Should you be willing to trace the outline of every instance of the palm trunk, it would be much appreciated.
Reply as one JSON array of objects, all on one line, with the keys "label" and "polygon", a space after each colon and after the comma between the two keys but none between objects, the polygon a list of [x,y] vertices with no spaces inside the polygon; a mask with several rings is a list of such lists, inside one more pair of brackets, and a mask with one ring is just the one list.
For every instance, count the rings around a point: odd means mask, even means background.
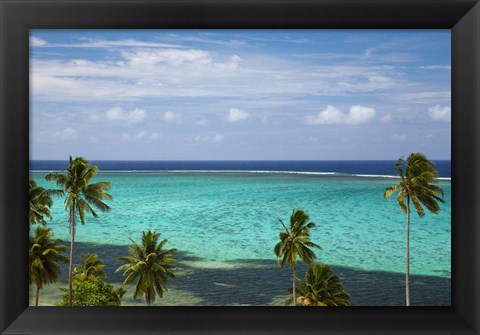
[{"label": "palm trunk", "polygon": [[295,280],[296,274],[295,276],[296,271],[295,270],[295,266],[293,269],[292,279],[292,283],[293,299],[293,306],[296,306],[296,289]]},{"label": "palm trunk", "polygon": [[410,289],[409,270],[409,249],[410,227],[410,209],[409,211],[410,198],[411,197],[407,196],[407,209],[406,236],[406,306],[410,306]]},{"label": "palm trunk", "polygon": [[38,285],[36,288],[36,295],[35,306],[38,306],[39,298],[39,294],[40,288]]},{"label": "palm trunk", "polygon": [[74,251],[74,247],[75,225],[75,216],[74,212],[75,208],[75,200],[72,200],[70,211],[71,234],[70,252],[69,267],[69,281],[68,279],[69,285],[69,306],[72,306],[72,279],[73,267]]}]

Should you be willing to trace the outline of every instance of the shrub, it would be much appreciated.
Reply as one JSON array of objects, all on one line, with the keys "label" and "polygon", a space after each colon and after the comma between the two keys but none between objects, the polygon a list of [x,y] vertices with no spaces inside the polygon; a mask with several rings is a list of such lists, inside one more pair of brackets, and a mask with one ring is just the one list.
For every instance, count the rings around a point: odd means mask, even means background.
[{"label": "shrub", "polygon": [[[126,291],[120,286],[117,290],[110,284],[106,283],[101,280],[89,280],[87,281],[79,281],[74,284],[72,295],[72,306],[120,306],[122,297]],[[66,292],[59,306],[69,306],[69,300],[68,289],[60,289],[65,292]]]}]

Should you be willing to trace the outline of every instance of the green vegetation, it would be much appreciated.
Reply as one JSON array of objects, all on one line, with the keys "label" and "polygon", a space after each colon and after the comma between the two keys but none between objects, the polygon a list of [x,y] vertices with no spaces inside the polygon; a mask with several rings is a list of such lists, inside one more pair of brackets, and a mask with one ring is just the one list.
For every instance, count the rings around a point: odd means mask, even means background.
[{"label": "green vegetation", "polygon": [[59,306],[120,306],[122,297],[126,291],[121,287],[116,289],[110,284],[104,282],[100,279],[93,280],[76,281],[73,287],[71,298],[73,299],[70,302],[70,290],[66,289],[60,289],[63,291],[67,292],[63,297],[63,299]]},{"label": "green vegetation", "polygon": [[60,274],[60,267],[58,263],[60,261],[67,262],[67,258],[60,253],[66,251],[66,247],[59,243],[63,242],[59,239],[53,239],[53,234],[50,227],[37,226],[33,235],[30,235],[29,242],[29,284],[36,284],[36,295],[35,306],[38,306],[39,296],[39,292],[43,287],[56,281]]},{"label": "green vegetation", "polygon": [[410,263],[409,258],[410,222],[410,203],[414,203],[413,204],[417,213],[422,218],[425,214],[422,204],[431,212],[437,214],[440,209],[438,202],[444,203],[442,188],[432,184],[437,182],[437,172],[433,163],[428,160],[422,153],[411,153],[407,159],[404,172],[402,166],[404,162],[403,158],[399,158],[395,165],[395,169],[400,178],[399,184],[387,187],[384,193],[384,198],[389,199],[392,194],[398,192],[397,200],[400,208],[406,215],[406,305],[410,307],[410,290],[409,269]]},{"label": "green vegetation", "polygon": [[[318,263],[308,269],[304,280],[300,282],[296,288],[298,295],[296,299],[296,304],[299,306],[350,306],[350,296],[344,289],[338,277],[333,273],[332,269],[324,264]],[[289,291],[292,296],[286,301],[285,305],[291,305],[293,301],[293,293],[291,288]]]},{"label": "green vegetation", "polygon": [[85,213],[89,211],[95,219],[98,216],[93,207],[105,212],[111,209],[103,200],[112,200],[112,196],[107,192],[112,184],[105,182],[90,183],[91,179],[95,176],[98,170],[97,166],[91,166],[88,161],[79,156],[74,159],[70,156],[66,173],[55,173],[49,174],[45,177],[47,181],[55,181],[58,186],[62,187],[61,193],[66,194],[65,207],[69,212],[69,220],[71,232],[69,270],[69,296],[70,305],[72,305],[72,281],[73,269],[74,243],[76,223],[76,218],[80,219],[81,224],[85,224]]},{"label": "green vegetation", "polygon": [[290,229],[285,225],[282,220],[279,220],[285,230],[279,234],[280,242],[278,242],[274,248],[274,251],[277,257],[277,262],[282,268],[288,263],[292,269],[292,289],[293,297],[292,301],[294,306],[296,305],[296,294],[295,290],[296,284],[296,272],[297,256],[306,264],[309,265],[315,261],[316,257],[315,253],[309,248],[317,248],[321,249],[321,247],[315,243],[311,242],[309,230],[315,226],[315,222],[309,222],[310,218],[304,211],[293,209],[290,219]]},{"label": "green vegetation", "polygon": [[29,180],[29,220],[31,224],[39,224],[46,225],[45,217],[51,220],[52,218],[50,211],[52,204],[52,195],[58,194],[58,192],[51,190],[47,190],[42,187],[38,186],[34,180]]},{"label": "green vegetation", "polygon": [[100,260],[98,259],[98,255],[94,254],[81,254],[80,258],[81,260],[81,268],[74,268],[73,273],[73,279],[74,283],[86,281],[90,280],[91,281],[99,279],[102,279],[107,277],[103,270],[105,268],[105,264]]},{"label": "green vegetation", "polygon": [[126,277],[122,285],[126,285],[136,281],[136,284],[133,296],[135,298],[145,296],[146,303],[150,306],[155,300],[156,294],[162,299],[164,291],[167,291],[167,277],[176,278],[172,271],[176,268],[172,263],[176,260],[172,257],[176,249],[164,250],[162,249],[167,242],[166,238],[159,243],[160,234],[154,231],[142,232],[141,246],[132,240],[133,245],[128,249],[130,256],[120,257],[117,260],[125,262],[116,271],[124,271],[122,275]]}]

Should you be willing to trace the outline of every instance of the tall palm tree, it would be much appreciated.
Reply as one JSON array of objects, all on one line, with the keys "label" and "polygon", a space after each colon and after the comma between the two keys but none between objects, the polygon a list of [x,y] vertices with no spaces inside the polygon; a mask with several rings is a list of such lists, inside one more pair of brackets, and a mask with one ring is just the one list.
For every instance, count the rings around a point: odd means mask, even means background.
[{"label": "tall palm tree", "polygon": [[[296,288],[299,296],[296,299],[296,303],[301,306],[350,306],[350,297],[343,287],[338,276],[334,274],[331,268],[321,263],[317,263],[308,269],[305,276],[305,280],[300,282]],[[286,302],[289,306],[293,300],[291,296]],[[288,290],[292,293],[292,289]]]},{"label": "tall palm tree", "polygon": [[440,211],[439,202],[444,203],[443,196],[443,192],[441,188],[432,184],[437,182],[437,172],[434,164],[430,161],[421,153],[411,153],[407,159],[404,172],[402,168],[404,161],[402,157],[398,159],[395,165],[395,169],[400,178],[400,182],[396,185],[388,186],[384,192],[384,198],[389,199],[392,194],[398,192],[397,198],[398,204],[401,209],[406,215],[406,305],[410,307],[410,281],[409,276],[410,270],[409,251],[410,229],[410,205],[412,202],[419,217],[423,217],[425,213],[423,206],[431,212],[435,214]]},{"label": "tall palm tree", "polygon": [[176,278],[172,271],[176,267],[170,263],[175,261],[173,255],[176,249],[162,250],[167,241],[166,239],[159,242],[160,234],[154,231],[142,232],[141,246],[130,239],[133,244],[128,250],[131,256],[119,257],[118,260],[126,263],[117,268],[116,272],[123,270],[123,276],[126,276],[123,285],[129,284],[137,280],[133,298],[145,296],[146,302],[149,306],[154,302],[157,294],[161,299],[163,296],[163,292],[167,290],[167,277]]},{"label": "tall palm tree", "polygon": [[35,180],[30,179],[29,182],[29,220],[31,224],[39,224],[46,225],[45,217],[52,220],[50,209],[52,205],[52,196],[60,193],[54,190],[48,190],[38,185]]},{"label": "tall palm tree", "polygon": [[315,226],[315,222],[309,222],[310,218],[303,210],[297,210],[293,209],[290,219],[290,225],[289,229],[280,219],[279,221],[284,228],[284,231],[279,233],[280,242],[278,242],[274,248],[274,251],[277,257],[277,263],[283,268],[288,263],[292,269],[292,281],[293,305],[296,305],[295,289],[296,283],[296,272],[297,256],[306,264],[309,265],[316,259],[316,255],[310,248],[314,247],[321,249],[321,247],[315,243],[311,242],[309,230]]},{"label": "tall palm tree", "polygon": [[60,261],[67,262],[67,258],[60,253],[66,250],[65,246],[59,244],[63,241],[59,239],[53,239],[53,234],[50,227],[37,226],[32,237],[30,234],[29,243],[29,284],[36,284],[36,295],[35,306],[38,306],[39,296],[39,292],[43,287],[56,281],[60,274],[60,267],[58,263]]},{"label": "tall palm tree", "polygon": [[103,200],[112,200],[112,196],[107,192],[112,184],[108,182],[102,182],[90,183],[91,179],[95,176],[98,170],[98,166],[91,166],[88,161],[81,157],[77,157],[74,159],[70,156],[66,173],[55,173],[49,174],[45,177],[47,181],[55,181],[58,186],[62,187],[62,192],[66,193],[65,203],[65,207],[69,212],[69,221],[71,233],[69,267],[69,300],[71,306],[72,296],[72,281],[74,250],[74,245],[76,221],[79,217],[81,224],[85,224],[85,214],[90,212],[95,219],[98,216],[93,207],[105,212],[111,209]]},{"label": "tall palm tree", "polygon": [[73,281],[89,281],[106,278],[107,277],[104,271],[105,265],[99,258],[98,260],[98,255],[94,254],[81,254],[80,258],[81,260],[81,267],[73,269]]}]

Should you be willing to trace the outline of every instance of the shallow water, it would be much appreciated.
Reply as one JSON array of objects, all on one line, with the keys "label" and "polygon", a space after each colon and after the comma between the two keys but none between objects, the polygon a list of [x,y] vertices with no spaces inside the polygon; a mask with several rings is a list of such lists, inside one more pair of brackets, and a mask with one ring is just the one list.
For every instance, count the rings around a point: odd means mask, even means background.
[{"label": "shallow water", "polygon": [[[264,260],[243,260],[216,262],[209,262],[188,256],[180,251],[177,255],[178,260],[176,278],[168,282],[168,290],[162,299],[156,299],[154,306],[245,306],[254,305],[283,306],[287,296],[287,290],[291,284],[291,269],[278,269],[274,261]],[[403,306],[405,302],[405,276],[399,273],[380,271],[370,271],[333,265],[333,270],[341,279],[342,283],[351,296],[353,306]],[[451,287],[450,278],[433,276],[411,275],[411,305],[432,306],[449,306],[451,302]],[[115,258],[126,253],[127,246],[116,246],[76,243],[77,253],[96,252],[106,264],[107,281],[117,287],[123,279],[120,273],[115,273],[115,269],[120,265]],[[43,289],[40,296],[40,305],[56,305],[64,293],[59,290],[60,287],[67,288],[67,265],[63,265],[62,278],[58,282]],[[126,285],[127,292],[122,299],[123,306],[146,306],[144,299],[133,299],[133,285]],[[33,286],[30,291],[30,302],[34,303],[35,290]],[[297,273],[303,274],[307,268],[300,264]]]},{"label": "shallow water", "polygon": [[[386,186],[396,183],[397,179],[329,175],[235,172],[100,172],[95,180],[112,182],[112,211],[100,214],[98,219],[87,217],[86,225],[77,227],[76,239],[80,245],[89,246],[85,251],[101,253],[104,260],[114,263],[114,258],[125,254],[131,238],[139,240],[141,232],[153,228],[169,240],[167,247],[178,249],[182,256],[181,268],[189,270],[170,285],[172,290],[162,302],[209,305],[252,304],[257,305],[282,304],[289,281],[290,270],[277,270],[273,249],[281,229],[279,218],[287,222],[293,208],[300,208],[306,211],[317,225],[312,231],[312,240],[323,247],[317,254],[318,261],[331,265],[342,277],[355,305],[403,305],[405,256],[405,216],[398,207],[395,196],[389,201],[383,200],[383,192]],[[451,182],[442,180],[439,185],[444,189],[446,201],[438,215],[428,214],[423,218],[412,215],[411,238],[411,273],[418,281],[412,280],[412,301],[417,304],[450,305],[451,237]],[[59,238],[69,241],[67,216],[62,199],[57,198],[51,213],[54,218],[49,224]],[[30,176],[43,186],[53,188],[55,184],[44,182],[45,172],[32,172]],[[121,282],[119,274],[112,274],[111,282]],[[372,297],[372,290],[379,286],[384,289]]]}]

